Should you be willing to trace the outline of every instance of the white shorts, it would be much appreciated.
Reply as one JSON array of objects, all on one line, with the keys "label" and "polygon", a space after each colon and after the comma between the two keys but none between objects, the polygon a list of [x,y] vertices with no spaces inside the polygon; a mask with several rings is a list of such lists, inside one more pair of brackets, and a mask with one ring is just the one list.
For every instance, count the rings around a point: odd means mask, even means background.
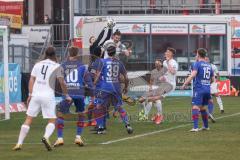
[{"label": "white shorts", "polygon": [[210,87],[211,91],[211,94],[215,94],[218,93],[218,83],[217,82],[213,82],[213,84],[212,82]]},{"label": "white shorts", "polygon": [[157,96],[161,96],[165,98],[167,95],[169,93],[175,90],[176,86],[174,86],[171,84],[167,82],[163,82],[165,83],[162,83],[156,88],[149,92],[147,92],[146,97]]},{"label": "white shorts", "polygon": [[41,97],[32,97],[29,104],[26,114],[29,116],[33,117],[37,117],[38,114],[41,110],[44,119],[49,119],[56,118],[56,104],[55,97],[51,98]]}]

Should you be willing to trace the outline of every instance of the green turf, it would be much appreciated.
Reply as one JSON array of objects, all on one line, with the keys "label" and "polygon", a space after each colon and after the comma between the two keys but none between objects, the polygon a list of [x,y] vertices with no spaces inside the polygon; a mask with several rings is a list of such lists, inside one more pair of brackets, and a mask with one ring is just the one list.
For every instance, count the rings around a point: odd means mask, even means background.
[{"label": "green turf", "polygon": [[[216,124],[210,123],[210,131],[194,133],[187,132],[191,128],[189,107],[190,103],[190,98],[167,98],[164,102],[164,111],[167,116],[167,120],[162,124],[158,126],[150,122],[140,122],[136,121],[136,115],[139,110],[139,107],[126,107],[132,119],[131,121],[134,128],[134,135],[128,135],[123,125],[116,119],[111,118],[108,123],[107,135],[94,135],[89,132],[89,128],[85,128],[84,137],[87,144],[85,147],[79,147],[73,144],[75,133],[75,122],[66,122],[64,132],[65,145],[55,149],[51,152],[47,152],[43,145],[40,142],[45,127],[46,121],[39,116],[34,122],[26,139],[22,150],[18,152],[11,150],[17,140],[20,127],[24,119],[25,115],[22,113],[11,114],[11,120],[0,122],[0,160],[74,160],[78,159],[89,160],[114,160],[122,159],[126,160],[130,159],[143,160],[158,160],[162,159],[167,160],[190,160],[194,159],[217,160],[238,160],[240,156],[240,128],[239,121],[240,115],[218,119]],[[216,117],[226,116],[240,112],[240,97],[223,97],[223,101],[225,106],[225,114],[221,115],[217,106],[215,109]],[[184,127],[151,135],[104,145],[99,143],[142,134],[154,131],[162,130],[174,127],[181,125],[187,125]],[[53,143],[56,138],[55,132],[51,139]],[[153,107],[153,111],[157,110]]]}]

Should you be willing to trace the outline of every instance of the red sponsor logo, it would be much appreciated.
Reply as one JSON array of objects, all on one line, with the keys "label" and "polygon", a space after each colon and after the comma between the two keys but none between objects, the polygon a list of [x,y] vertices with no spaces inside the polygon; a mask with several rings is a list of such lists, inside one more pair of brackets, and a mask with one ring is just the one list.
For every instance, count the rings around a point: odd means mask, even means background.
[{"label": "red sponsor logo", "polygon": [[231,92],[230,87],[230,83],[231,85],[230,80],[225,80],[223,81],[218,81],[217,84],[218,82],[218,87],[219,95],[230,95],[230,90]]}]

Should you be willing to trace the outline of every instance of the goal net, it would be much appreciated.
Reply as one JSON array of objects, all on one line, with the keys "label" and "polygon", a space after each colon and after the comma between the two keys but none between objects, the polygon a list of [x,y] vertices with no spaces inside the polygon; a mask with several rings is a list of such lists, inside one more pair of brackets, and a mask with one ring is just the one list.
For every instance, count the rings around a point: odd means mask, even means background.
[{"label": "goal net", "polygon": [[9,93],[8,76],[8,27],[6,26],[0,26],[0,121],[10,119],[10,110],[9,97]]}]

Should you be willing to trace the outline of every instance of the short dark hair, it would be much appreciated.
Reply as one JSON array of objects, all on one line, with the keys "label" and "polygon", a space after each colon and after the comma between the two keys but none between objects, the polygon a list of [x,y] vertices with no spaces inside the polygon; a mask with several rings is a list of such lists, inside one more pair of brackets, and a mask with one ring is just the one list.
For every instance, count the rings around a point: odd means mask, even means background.
[{"label": "short dark hair", "polygon": [[74,57],[78,55],[79,51],[80,50],[76,47],[72,46],[68,48],[69,54],[70,57]]},{"label": "short dark hair", "polygon": [[55,49],[53,46],[49,46],[45,51],[45,52],[42,59],[45,60],[46,59],[50,59],[56,61],[57,61],[57,59]]},{"label": "short dark hair", "polygon": [[197,53],[201,58],[205,58],[207,55],[207,50],[203,48],[199,48],[197,51]]},{"label": "short dark hair", "polygon": [[155,62],[158,61],[162,63],[163,63],[162,59],[158,58],[157,59],[156,57]]},{"label": "short dark hair", "polygon": [[113,34],[115,36],[116,35],[121,36],[121,32],[117,29]]},{"label": "short dark hair", "polygon": [[53,46],[49,46],[46,50],[45,53],[46,57],[51,57],[55,56],[56,52],[55,54],[55,48]]},{"label": "short dark hair", "polygon": [[116,47],[114,46],[109,46],[107,49],[108,56],[112,57],[113,56],[116,54]]},{"label": "short dark hair", "polygon": [[168,47],[167,50],[171,52],[172,52],[173,56],[174,55],[176,54],[176,50],[174,48],[170,47]]},{"label": "short dark hair", "polygon": [[89,41],[89,43],[91,43],[91,39],[95,37],[96,36],[90,36]]}]

